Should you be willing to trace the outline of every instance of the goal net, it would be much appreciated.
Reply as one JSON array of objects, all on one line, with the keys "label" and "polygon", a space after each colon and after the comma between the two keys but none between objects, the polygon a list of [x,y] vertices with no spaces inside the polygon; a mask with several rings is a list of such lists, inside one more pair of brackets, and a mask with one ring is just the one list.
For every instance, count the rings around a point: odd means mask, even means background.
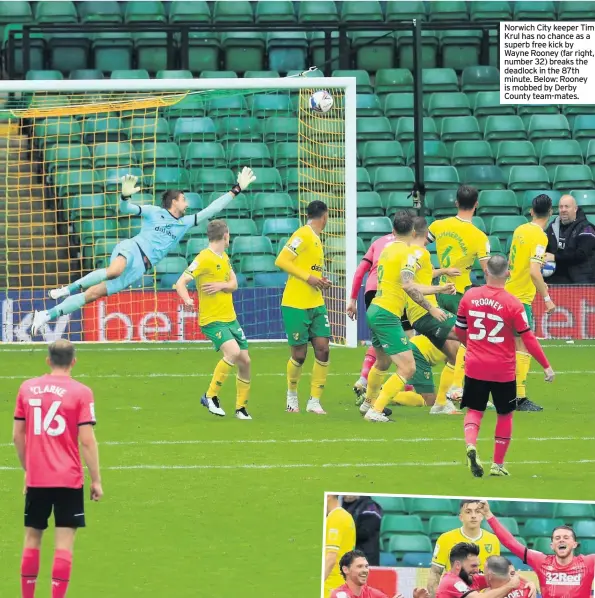
[{"label": "goal net", "polygon": [[[356,264],[356,197],[355,86],[354,79],[294,77],[281,79],[98,81],[31,81],[5,82],[8,94],[0,111],[0,214],[0,290],[3,342],[50,341],[60,337],[76,341],[204,341],[195,313],[186,311],[172,287],[187,265],[207,245],[206,222],[189,230],[180,243],[130,288],[56,319],[41,335],[31,338],[33,312],[55,306],[47,291],[68,284],[95,269],[106,267],[117,243],[139,233],[142,219],[118,213],[119,181],[127,173],[138,176],[142,191],[134,196],[133,203],[160,205],[160,195],[169,188],[184,191],[189,204],[187,215],[201,210],[232,187],[241,166],[252,166],[257,178],[250,188],[215,217],[225,219],[232,235],[228,252],[241,285],[233,298],[240,323],[250,340],[285,340],[280,306],[286,275],[275,268],[275,258],[290,235],[306,221],[306,205],[317,198],[329,206],[329,222],[323,235],[326,275],[334,282],[326,297],[334,343],[356,346],[356,328],[345,316],[345,301]],[[335,103],[328,113],[315,113],[310,106],[311,93],[322,89],[330,91]]]}]

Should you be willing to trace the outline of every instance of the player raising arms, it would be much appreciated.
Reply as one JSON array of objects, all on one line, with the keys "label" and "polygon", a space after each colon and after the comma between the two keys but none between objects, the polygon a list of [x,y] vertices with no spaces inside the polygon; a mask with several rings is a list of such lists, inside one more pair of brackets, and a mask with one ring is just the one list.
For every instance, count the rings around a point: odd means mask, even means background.
[{"label": "player raising arms", "polygon": [[[553,255],[546,253],[548,239],[545,230],[552,212],[552,200],[548,195],[542,194],[533,199],[531,208],[532,222],[520,225],[514,232],[511,246],[509,266],[510,276],[505,287],[507,291],[519,299],[523,305],[530,327],[533,323],[532,303],[537,291],[544,300],[547,314],[552,312],[556,308],[548,293],[548,287],[543,278],[542,271],[544,261],[553,260]],[[527,353],[521,337],[516,337],[516,381],[517,411],[538,411],[543,409],[531,401],[526,397],[526,382],[531,360],[531,355]]]},{"label": "player raising arms", "polygon": [[[441,282],[451,282],[455,285],[456,293],[452,296],[442,295],[438,297],[438,305],[449,313],[456,314],[461,299],[466,290],[471,287],[470,271],[476,258],[485,270],[485,263],[490,255],[490,246],[487,236],[471,222],[478,203],[478,191],[473,187],[462,184],[457,191],[456,198],[457,216],[436,220],[429,225],[428,234],[428,241],[435,242],[441,269],[457,268],[460,272],[459,276],[444,275]],[[457,353],[451,394],[453,398],[458,399],[462,394],[462,388],[464,376],[464,365],[465,347],[461,344]]]},{"label": "player raising arms", "polygon": [[246,410],[250,389],[250,361],[246,337],[237,319],[233,304],[232,293],[238,289],[237,279],[225,250],[229,247],[230,236],[228,227],[223,220],[212,220],[207,227],[207,237],[210,245],[198,254],[176,283],[175,287],[178,294],[182,299],[187,309],[194,309],[194,302],[187,290],[188,284],[195,278],[199,296],[199,324],[203,333],[210,339],[217,351],[221,350],[223,356],[216,366],[208,389],[201,399],[201,403],[214,415],[225,416],[225,412],[220,405],[218,394],[236,364],[239,370],[236,379],[236,407],[235,414],[238,419],[248,420],[252,419]]},{"label": "player raising arms", "polygon": [[551,548],[555,554],[549,555],[528,548],[520,543],[502,524],[493,514],[487,501],[482,501],[481,506],[484,516],[495,534],[503,545],[532,568],[538,577],[542,598],[590,598],[595,574],[595,554],[583,555],[574,555],[578,545],[574,532],[570,526],[559,526],[553,529],[551,540]]},{"label": "player raising arms", "polygon": [[[401,322],[407,296],[426,309],[435,317],[440,320],[446,319],[446,314],[441,310],[427,301],[424,295],[442,292],[454,292],[454,285],[436,286],[419,285],[413,282],[416,258],[411,253],[409,245],[413,229],[413,217],[406,211],[400,211],[395,215],[393,225],[395,241],[387,245],[378,261],[378,291],[367,312],[367,320],[372,333],[372,343],[376,350],[377,359],[369,374],[366,400],[360,405],[360,412],[365,414],[365,418],[370,421],[390,422],[383,412],[389,401],[403,389],[407,382],[415,374],[415,363],[409,340],[403,330]],[[391,376],[383,386],[384,378],[392,362],[397,366],[397,373]]]},{"label": "player raising arms", "polygon": [[308,342],[312,343],[315,355],[311,384],[310,397],[305,411],[320,414],[326,414],[320,402],[328,374],[329,358],[329,342],[331,331],[322,290],[331,286],[331,281],[323,276],[324,254],[320,236],[328,221],[328,207],[324,202],[316,200],[307,205],[307,224],[299,228],[290,238],[276,259],[275,265],[290,275],[284,291],[281,306],[283,320],[291,352],[291,356],[287,365],[287,412],[299,412],[299,406],[297,390],[307,352]]},{"label": "player raising arms", "polygon": [[212,217],[223,209],[256,179],[250,168],[244,167],[238,175],[237,183],[230,191],[213,202],[205,209],[193,215],[184,216],[188,204],[183,192],[178,190],[170,190],[163,193],[161,200],[162,207],[133,204],[128,200],[141,189],[137,185],[138,177],[126,174],[121,181],[121,196],[119,204],[119,212],[142,217],[142,227],[140,233],[131,239],[118,243],[112,253],[108,267],[93,271],[67,286],[49,291],[50,298],[57,300],[66,297],[64,301],[47,311],[36,311],[33,320],[32,335],[36,335],[48,323],[63,315],[72,313],[86,304],[93,302],[104,296],[110,296],[123,290],[138,281],[149,269],[153,268],[184,235],[192,227]]},{"label": "player raising arms", "polygon": [[58,340],[49,345],[47,361],[51,373],[24,382],[18,392],[14,417],[13,439],[21,465],[26,473],[25,518],[25,545],[22,556],[21,571],[22,598],[34,598],[40,563],[40,551],[43,533],[48,528],[48,520],[53,510],[55,525],[55,548],[52,572],[52,598],[64,598],[67,592],[72,568],[73,545],[77,529],[85,527],[84,498],[84,476],[80,455],[81,451],[91,477],[90,494],[91,500],[98,501],[103,495],[99,465],[98,449],[93,429],[96,421],[92,390],[70,377],[76,361],[74,345],[65,340]]},{"label": "player raising arms", "polygon": [[508,476],[509,472],[504,467],[504,460],[511,441],[513,413],[516,407],[516,391],[515,372],[516,368],[515,335],[522,335],[526,348],[544,369],[546,383],[554,380],[554,373],[540,345],[529,326],[526,313],[520,301],[504,289],[509,273],[507,259],[500,255],[493,255],[487,262],[486,275],[487,285],[468,290],[461,300],[457,316],[456,332],[467,347],[465,363],[465,381],[461,407],[468,407],[464,422],[464,430],[468,463],[473,477],[482,477],[484,472],[477,453],[476,443],[484,413],[491,393],[497,413],[495,436],[494,460],[490,472],[491,476]]}]

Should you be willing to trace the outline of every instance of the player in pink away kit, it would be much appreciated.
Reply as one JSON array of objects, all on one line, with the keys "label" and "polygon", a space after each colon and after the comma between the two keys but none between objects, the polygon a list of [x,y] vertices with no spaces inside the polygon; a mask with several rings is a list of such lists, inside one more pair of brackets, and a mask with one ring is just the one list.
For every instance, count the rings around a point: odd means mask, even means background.
[{"label": "player in pink away kit", "polygon": [[[506,598],[510,592],[518,588],[523,580],[517,575],[513,576],[503,585],[496,589],[489,588],[486,577],[479,572],[480,561],[479,557],[480,549],[477,544],[462,542],[455,545],[451,550],[449,557],[451,570],[443,575],[436,591],[436,598]],[[532,596],[536,595],[534,587]]]},{"label": "player in pink away kit", "polygon": [[542,598],[590,598],[595,574],[595,554],[575,556],[574,552],[578,546],[574,532],[570,526],[560,526],[553,529],[551,547],[555,554],[549,555],[528,548],[517,541],[514,537],[498,520],[492,513],[488,502],[482,501],[480,506],[485,518],[500,542],[525,563],[529,565],[537,575],[539,581]]},{"label": "player in pink away kit", "polygon": [[[484,575],[486,579],[489,589],[496,589],[505,585],[510,581],[511,577],[517,574],[513,565],[507,557],[493,555],[486,559]],[[521,578],[519,587],[509,591],[505,598],[533,598],[536,594],[536,589],[533,583],[530,584]]]},{"label": "player in pink away kit", "polygon": [[466,292],[459,305],[456,324],[456,333],[467,349],[465,360],[465,380],[461,405],[468,408],[464,422],[464,430],[468,465],[474,477],[483,477],[484,470],[477,452],[476,443],[484,413],[491,393],[497,413],[494,456],[490,472],[491,476],[508,476],[509,472],[504,468],[504,460],[511,441],[513,412],[516,408],[516,363],[515,334],[521,335],[527,350],[544,369],[546,382],[554,381],[554,373],[540,345],[530,328],[524,308],[520,301],[505,290],[504,286],[509,274],[507,258],[495,254],[486,263],[486,286],[472,288]]},{"label": "player in pink away kit", "polygon": [[[344,554],[339,563],[341,574],[345,579],[345,583],[331,592],[330,598],[390,598],[381,591],[367,585],[367,581],[369,573],[369,565],[365,555],[361,550],[353,550]],[[414,588],[412,598],[429,598],[429,592],[424,588]],[[396,594],[393,598],[406,598],[400,594]]]},{"label": "player in pink away kit", "polygon": [[55,549],[52,572],[52,598],[64,598],[68,588],[72,565],[72,554],[76,529],[85,526],[83,485],[84,479],[79,449],[79,444],[91,478],[91,500],[98,501],[103,495],[99,468],[98,449],[93,429],[95,418],[93,393],[89,388],[71,378],[71,370],[75,363],[74,347],[69,341],[59,340],[50,345],[47,362],[51,370],[49,374],[25,381],[19,389],[14,416],[13,438],[19,459],[26,473],[25,522],[25,544],[22,557],[21,570],[22,598],[34,598],[40,560],[40,550],[43,532],[48,526],[48,521],[53,509],[55,524]]}]

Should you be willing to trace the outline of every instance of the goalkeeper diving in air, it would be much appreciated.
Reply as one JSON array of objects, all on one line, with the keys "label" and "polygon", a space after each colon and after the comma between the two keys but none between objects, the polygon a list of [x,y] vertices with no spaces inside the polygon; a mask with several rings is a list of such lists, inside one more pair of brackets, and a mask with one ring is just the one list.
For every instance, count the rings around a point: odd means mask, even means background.
[{"label": "goalkeeper diving in air", "polygon": [[257,178],[249,167],[244,167],[238,175],[237,182],[229,192],[220,197],[203,210],[193,215],[184,215],[188,205],[183,191],[169,190],[163,193],[161,203],[163,207],[133,204],[128,200],[141,189],[137,185],[138,177],[126,174],[121,181],[121,198],[119,204],[119,213],[142,217],[142,227],[140,233],[131,239],[125,240],[117,244],[112,253],[108,267],[95,270],[67,286],[51,290],[49,294],[50,298],[56,300],[64,298],[62,302],[49,310],[35,312],[32,327],[32,336],[36,335],[50,322],[63,315],[72,313],[87,304],[122,291],[137,281],[167,255],[170,249],[178,243],[190,228],[213,217],[222,210]]}]

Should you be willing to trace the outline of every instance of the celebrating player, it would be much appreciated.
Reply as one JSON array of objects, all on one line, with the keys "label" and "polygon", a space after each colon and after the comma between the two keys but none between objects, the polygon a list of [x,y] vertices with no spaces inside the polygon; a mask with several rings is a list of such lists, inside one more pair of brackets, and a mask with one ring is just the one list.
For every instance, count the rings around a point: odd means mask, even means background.
[{"label": "celebrating player", "polygon": [[248,420],[252,419],[246,410],[250,389],[250,361],[246,337],[237,319],[233,304],[232,294],[238,287],[237,279],[225,250],[229,247],[229,230],[224,220],[212,220],[207,227],[207,237],[210,245],[198,254],[176,283],[175,288],[187,309],[194,310],[194,302],[188,292],[187,286],[195,278],[199,295],[199,323],[202,331],[212,342],[216,351],[221,350],[223,356],[216,366],[208,389],[201,399],[201,404],[208,408],[209,412],[218,416],[225,416],[225,412],[221,406],[218,395],[228,376],[237,364],[238,370],[236,381],[236,403],[235,414],[238,419]]},{"label": "celebrating player", "polygon": [[338,495],[328,494],[326,498],[326,510],[324,559],[324,596],[328,597],[331,591],[341,585],[343,580],[339,563],[344,554],[354,550],[356,541],[356,532],[354,519],[350,513],[340,506]]},{"label": "celebrating player", "polygon": [[[505,287],[507,291],[519,299],[523,305],[528,320],[529,326],[533,325],[532,303],[537,292],[541,295],[545,303],[547,313],[551,313],[556,308],[548,293],[548,287],[543,278],[542,271],[544,261],[553,260],[553,255],[546,253],[548,239],[545,230],[552,212],[552,200],[548,195],[542,194],[533,199],[531,208],[532,222],[521,225],[514,231],[510,253],[509,271],[510,275]],[[526,349],[521,338],[516,337],[516,385],[517,411],[538,411],[543,409],[531,401],[526,397],[526,381],[530,366],[531,358]]]},{"label": "celebrating player", "polygon": [[[462,184],[457,191],[456,198],[457,216],[436,220],[429,225],[428,241],[435,242],[441,269],[456,268],[462,273],[458,276],[447,275],[442,277],[442,282],[452,282],[456,288],[456,294],[452,296],[442,295],[438,297],[438,304],[449,313],[456,314],[461,299],[466,290],[471,287],[470,271],[475,260],[478,259],[484,270],[486,261],[490,254],[490,246],[487,236],[472,223],[472,218],[478,203],[478,191],[473,187]],[[463,385],[465,348],[462,344],[458,349],[451,393],[454,398],[461,398]]]},{"label": "celebrating player", "polygon": [[530,549],[520,543],[513,536],[492,513],[488,502],[482,500],[481,507],[482,511],[488,523],[502,544],[508,548],[514,555],[520,558],[532,568],[538,577],[542,598],[590,598],[595,574],[595,554],[583,555],[574,555],[578,545],[574,532],[570,526],[559,526],[553,529],[551,540],[551,548],[554,554],[546,555],[538,551]]},{"label": "celebrating player", "polygon": [[118,243],[112,253],[108,267],[93,271],[67,286],[49,291],[49,297],[55,300],[67,297],[64,301],[47,311],[35,311],[31,334],[36,335],[48,323],[63,315],[72,313],[86,304],[93,302],[104,296],[110,296],[123,290],[138,281],[149,269],[153,268],[184,235],[192,227],[212,217],[223,209],[256,179],[250,168],[245,167],[238,175],[237,183],[230,191],[213,202],[205,209],[193,215],[184,216],[188,204],[183,192],[178,190],[171,190],[164,192],[161,199],[162,207],[133,204],[128,200],[141,189],[137,186],[138,177],[126,175],[122,178],[119,208],[121,213],[142,217],[142,231],[133,238]]},{"label": "celebrating player", "polygon": [[508,476],[509,472],[504,467],[505,456],[511,441],[513,412],[516,406],[516,390],[515,373],[516,367],[515,334],[522,335],[525,347],[544,369],[546,383],[554,380],[554,373],[540,345],[529,326],[526,313],[520,301],[504,289],[509,272],[506,258],[495,254],[487,262],[487,285],[468,290],[460,303],[457,316],[456,331],[460,339],[468,347],[465,362],[465,383],[461,407],[469,407],[465,416],[464,429],[468,464],[473,476],[482,478],[484,471],[477,453],[476,443],[482,420],[490,394],[497,412],[494,457],[490,472],[491,476]]},{"label": "celebrating player", "polygon": [[[382,413],[389,401],[401,391],[415,372],[415,363],[409,340],[404,333],[401,322],[407,295],[425,308],[435,317],[440,320],[446,319],[446,314],[437,307],[432,305],[425,299],[424,295],[442,292],[454,292],[454,285],[436,286],[427,286],[414,283],[415,256],[411,254],[409,244],[413,230],[413,218],[407,211],[400,211],[395,216],[393,226],[395,241],[387,245],[378,262],[378,291],[367,312],[367,320],[372,333],[372,343],[376,350],[377,359],[369,374],[366,400],[360,405],[360,411],[368,421],[386,422],[391,421]],[[383,386],[384,378],[392,362],[397,366],[397,373],[391,376]]]},{"label": "celebrating player", "polygon": [[459,544],[470,542],[478,547],[479,570],[483,569],[487,559],[491,555],[500,555],[500,543],[495,535],[481,528],[481,524],[484,519],[479,500],[473,499],[463,499],[460,504],[459,518],[463,526],[441,534],[436,541],[428,582],[428,589],[432,598],[434,598],[442,573],[450,571],[451,565],[449,556],[453,547]]},{"label": "celebrating player", "polygon": [[[476,545],[468,542],[461,542],[453,547],[449,555],[451,570],[442,577],[437,589],[436,598],[506,598],[511,591],[519,587],[521,580],[519,576],[515,575],[504,585],[497,589],[487,589],[487,583],[485,577],[480,574],[479,561],[480,548]],[[480,593],[481,590],[487,591]]]},{"label": "celebrating player", "polygon": [[291,356],[287,365],[287,382],[288,386],[286,408],[287,412],[299,412],[299,406],[297,390],[307,352],[308,342],[312,342],[315,358],[311,381],[310,399],[308,401],[306,411],[318,414],[326,414],[320,403],[328,373],[329,361],[329,339],[332,334],[322,291],[331,286],[331,281],[323,276],[324,260],[323,248],[320,236],[328,221],[328,208],[324,202],[316,200],[307,205],[307,224],[299,228],[290,238],[276,259],[275,265],[290,275],[284,291],[281,306],[283,320],[291,352]]},{"label": "celebrating player", "polygon": [[[367,581],[369,574],[369,565],[365,555],[361,550],[352,550],[343,555],[339,563],[340,572],[345,582],[345,583],[331,592],[330,598],[388,598],[383,592],[367,585]],[[415,588],[412,593],[413,598],[430,598],[427,590],[423,588]],[[401,594],[397,594],[394,598],[404,598]]]},{"label": "celebrating player", "polygon": [[84,478],[79,449],[79,444],[91,478],[90,494],[91,500],[98,501],[103,495],[99,465],[98,450],[93,428],[95,421],[94,400],[92,390],[71,378],[71,371],[76,362],[74,346],[67,340],[58,340],[49,345],[47,361],[51,373],[24,382],[19,389],[15,409],[13,438],[19,459],[26,475],[25,518],[25,545],[22,556],[21,571],[22,598],[34,598],[40,563],[40,551],[43,533],[48,526],[48,520],[53,509],[55,524],[55,548],[52,572],[52,598],[64,598],[70,581],[73,547],[76,529],[85,527],[84,498]]},{"label": "celebrating player", "polygon": [[[484,573],[489,589],[499,589],[506,585],[515,574],[517,573],[508,558],[501,556],[491,556],[486,560]],[[507,593],[506,598],[532,598],[536,593],[534,587],[521,577],[519,587]]]}]

